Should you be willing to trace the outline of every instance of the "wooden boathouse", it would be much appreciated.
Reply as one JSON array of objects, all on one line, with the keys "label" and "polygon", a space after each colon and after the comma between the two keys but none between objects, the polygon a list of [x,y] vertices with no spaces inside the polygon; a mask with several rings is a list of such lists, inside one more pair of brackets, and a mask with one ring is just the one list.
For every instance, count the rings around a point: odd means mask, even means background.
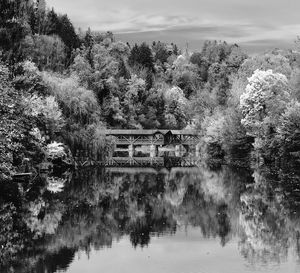
[{"label": "wooden boathouse", "polygon": [[189,152],[193,150],[196,154],[197,150],[197,146],[199,142],[199,136],[197,132],[192,130],[115,130],[105,130],[105,135],[113,137],[114,142],[116,147],[115,152],[122,151],[128,151],[128,156],[132,158],[137,147],[148,146],[150,151],[150,157],[155,157],[158,151],[159,146],[161,148],[168,146],[173,146],[174,150],[175,151],[179,149],[179,146],[183,146]]},{"label": "wooden boathouse", "polygon": [[91,154],[80,150],[76,152],[75,159],[79,166],[89,166],[100,165],[110,167],[158,167],[160,168],[165,166],[180,167],[191,167],[196,165],[199,160],[199,147],[200,137],[196,131],[190,130],[162,130],[158,129],[154,130],[133,130],[111,129],[107,129],[102,132],[105,137],[109,138],[113,145],[114,149],[109,149],[109,152],[104,161],[99,154],[95,157],[96,150]]},{"label": "wooden boathouse", "polygon": [[[200,138],[197,132],[192,130],[118,130],[112,129],[110,130],[105,130],[105,135],[111,137],[115,147],[113,153],[107,161],[105,165],[108,166],[163,166],[167,164],[186,167],[195,165],[199,154],[199,145]],[[147,155],[141,155],[141,151],[146,152]],[[166,154],[172,155],[165,157]]]}]

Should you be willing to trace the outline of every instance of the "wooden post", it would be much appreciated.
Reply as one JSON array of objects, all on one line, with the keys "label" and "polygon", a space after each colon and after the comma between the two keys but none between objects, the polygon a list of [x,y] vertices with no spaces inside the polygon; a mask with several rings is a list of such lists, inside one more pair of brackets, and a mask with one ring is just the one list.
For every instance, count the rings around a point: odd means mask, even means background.
[{"label": "wooden post", "polygon": [[152,158],[156,157],[157,152],[157,148],[156,145],[152,144],[150,147],[150,157]]},{"label": "wooden post", "polygon": [[134,155],[134,145],[132,144],[131,143],[128,147],[129,157],[133,157]]},{"label": "wooden post", "polygon": [[181,146],[180,145],[176,145],[175,148],[175,155],[176,157],[180,157],[181,155]]}]

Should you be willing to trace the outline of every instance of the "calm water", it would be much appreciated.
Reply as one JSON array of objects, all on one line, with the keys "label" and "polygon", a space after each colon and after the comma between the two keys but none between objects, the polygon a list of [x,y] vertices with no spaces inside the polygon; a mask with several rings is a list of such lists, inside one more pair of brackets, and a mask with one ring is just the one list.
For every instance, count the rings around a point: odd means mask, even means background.
[{"label": "calm water", "polygon": [[258,170],[233,169],[225,166],[218,169],[198,168],[162,170],[146,169],[92,169],[75,173],[67,172],[61,175],[40,177],[28,184],[1,185],[1,236],[1,272],[60,272],[79,273],[84,272],[127,273],[200,273],[285,272],[300,272],[300,174],[292,171],[287,172],[266,168]]}]

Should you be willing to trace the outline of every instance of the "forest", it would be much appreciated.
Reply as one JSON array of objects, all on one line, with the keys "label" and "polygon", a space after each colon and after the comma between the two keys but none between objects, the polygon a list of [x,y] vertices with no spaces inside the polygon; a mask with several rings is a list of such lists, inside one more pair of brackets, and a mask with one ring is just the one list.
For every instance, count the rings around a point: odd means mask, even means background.
[{"label": "forest", "polygon": [[49,158],[69,157],[77,147],[87,148],[87,144],[92,142],[105,157],[105,146],[109,144],[103,133],[104,128],[137,129],[196,129],[201,136],[201,153],[205,159],[216,158],[231,163],[242,158],[264,162],[283,161],[287,158],[299,160],[300,143],[300,38],[296,39],[294,47],[288,50],[272,49],[261,54],[249,55],[236,44],[229,44],[224,41],[206,41],[198,51],[191,52],[186,48],[181,49],[175,44],[155,41],[151,43],[131,44],[116,40],[113,32],[99,33],[90,29],[86,30],[76,29],[66,14],[59,14],[48,8],[45,0],[1,0],[0,6],[0,181],[11,180],[12,175],[19,171],[27,171]]}]

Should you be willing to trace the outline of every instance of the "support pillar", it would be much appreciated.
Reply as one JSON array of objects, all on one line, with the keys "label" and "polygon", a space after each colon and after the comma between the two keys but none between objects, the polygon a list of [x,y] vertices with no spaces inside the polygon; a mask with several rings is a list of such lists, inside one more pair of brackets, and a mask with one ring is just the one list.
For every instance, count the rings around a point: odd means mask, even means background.
[{"label": "support pillar", "polygon": [[128,148],[129,156],[129,157],[133,157],[134,155],[134,145],[132,144],[130,144]]},{"label": "support pillar", "polygon": [[153,145],[153,143],[150,147],[150,157],[152,158],[156,157],[157,153],[157,149],[156,145]]},{"label": "support pillar", "polygon": [[175,156],[177,157],[181,157],[181,145],[176,145],[175,148]]}]

